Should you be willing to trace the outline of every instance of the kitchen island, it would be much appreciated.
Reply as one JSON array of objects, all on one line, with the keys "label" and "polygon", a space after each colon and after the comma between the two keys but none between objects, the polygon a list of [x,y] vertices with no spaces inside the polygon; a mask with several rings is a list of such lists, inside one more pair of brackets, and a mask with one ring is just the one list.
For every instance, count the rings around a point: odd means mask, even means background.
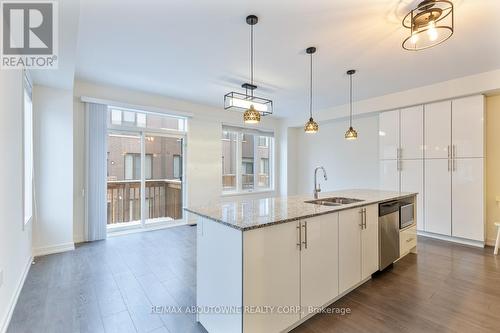
[{"label": "kitchen island", "polygon": [[[240,197],[203,207],[190,207],[185,210],[198,216],[197,235],[197,292],[198,320],[210,333],[227,332],[276,332],[289,331],[322,309],[368,280],[379,267],[379,249],[378,204],[396,199],[416,204],[416,193],[406,193],[371,190],[347,190],[321,194],[321,198],[341,198],[356,199],[311,203],[311,196],[295,196],[258,199],[247,199]],[[416,239],[413,235],[414,225],[400,232],[406,237],[400,250],[402,256],[416,249]]]}]

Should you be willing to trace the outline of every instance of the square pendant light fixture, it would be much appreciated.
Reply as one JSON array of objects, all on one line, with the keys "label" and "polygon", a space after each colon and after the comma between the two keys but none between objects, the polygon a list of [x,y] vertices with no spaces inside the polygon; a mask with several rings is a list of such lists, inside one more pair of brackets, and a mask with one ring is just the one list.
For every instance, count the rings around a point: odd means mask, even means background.
[{"label": "square pendant light fixture", "polygon": [[273,114],[273,104],[272,100],[262,98],[248,94],[248,90],[252,90],[256,88],[256,86],[248,87],[252,84],[246,83],[241,86],[245,89],[245,93],[233,92],[227,93],[224,97],[224,109],[232,109],[244,112],[249,109],[252,104],[255,110],[262,114],[263,116]]},{"label": "square pendant light fixture", "polygon": [[253,28],[258,22],[258,17],[254,15],[250,15],[246,17],[246,22],[251,28],[250,53],[251,70],[250,75],[251,83],[245,83],[241,86],[245,89],[245,93],[234,92],[230,92],[224,95],[224,109],[232,109],[244,112],[244,122],[248,124],[255,124],[260,122],[261,116],[269,115],[273,113],[273,104],[272,100],[254,96],[254,90],[258,88],[254,83],[254,49]]}]

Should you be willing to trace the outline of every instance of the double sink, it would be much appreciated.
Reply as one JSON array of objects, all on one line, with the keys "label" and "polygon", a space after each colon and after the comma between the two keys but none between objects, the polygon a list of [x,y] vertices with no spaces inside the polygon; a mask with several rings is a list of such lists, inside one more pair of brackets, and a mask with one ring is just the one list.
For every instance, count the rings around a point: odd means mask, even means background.
[{"label": "double sink", "polygon": [[355,203],[365,201],[359,199],[340,197],[332,197],[328,198],[324,198],[306,201],[304,202],[307,203],[326,206],[337,206]]}]

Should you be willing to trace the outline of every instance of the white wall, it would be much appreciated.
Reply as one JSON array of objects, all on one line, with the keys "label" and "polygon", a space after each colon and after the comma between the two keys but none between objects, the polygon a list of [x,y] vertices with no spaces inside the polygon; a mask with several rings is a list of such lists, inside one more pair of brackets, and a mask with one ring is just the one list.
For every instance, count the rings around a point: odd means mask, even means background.
[{"label": "white wall", "polygon": [[1,70],[0,78],[0,154],[3,158],[0,166],[0,271],[3,271],[3,283],[0,287],[0,332],[4,332],[9,318],[26,272],[30,268],[31,254],[31,223],[25,226],[23,231],[23,136],[23,84],[21,71],[13,70]]},{"label": "white wall", "polygon": [[[124,103],[137,106],[143,106],[171,112],[187,112],[193,114],[188,123],[186,162],[187,201],[189,206],[204,205],[221,200],[222,184],[222,171],[220,158],[222,149],[221,139],[222,123],[244,126],[241,113],[212,107],[174,99],[159,95],[125,89],[118,87],[100,85],[82,81],[76,81],[74,94],[75,98],[75,162],[75,180],[75,241],[83,240],[83,225],[84,221],[83,198],[81,192],[84,182],[84,166],[81,161],[84,161],[84,150],[83,123],[84,104],[80,101],[81,96],[85,96]],[[259,128],[274,130],[276,138],[275,171],[280,169],[280,145],[281,121],[270,117],[263,117]],[[275,177],[276,191],[264,194],[268,197],[279,194],[280,184],[280,177]],[[262,196],[263,194],[254,194],[251,196]]]},{"label": "white wall", "polygon": [[[295,165],[296,193],[301,194],[312,194],[314,183],[313,177],[315,167],[324,165],[329,179],[325,182],[320,171],[318,178],[323,191],[351,188],[378,188],[379,184],[378,139],[378,114],[367,117],[354,118],[353,125],[358,132],[358,140],[348,141],[343,138],[348,126],[347,120],[338,120],[320,125],[320,131],[315,134],[306,134],[301,127],[294,130],[296,137],[292,146],[296,146],[295,160],[288,160],[289,169]],[[289,186],[294,181],[289,178]]]},{"label": "white wall", "polygon": [[35,128],[35,193],[37,201],[37,217],[33,232],[33,251],[35,255],[39,255],[66,250],[73,248],[73,94],[71,90],[64,90],[35,85],[33,91],[34,118]]},{"label": "white wall", "polygon": [[[467,76],[416,88],[367,99],[355,102],[353,106],[355,115],[359,115],[396,109],[438,101],[473,95],[486,94],[500,91],[500,69],[493,71]],[[349,104],[343,105],[315,111],[315,120],[319,122],[343,118],[349,115]],[[289,119],[290,126],[302,126],[304,120],[302,114],[297,117]],[[383,77],[379,84],[383,84]]]}]

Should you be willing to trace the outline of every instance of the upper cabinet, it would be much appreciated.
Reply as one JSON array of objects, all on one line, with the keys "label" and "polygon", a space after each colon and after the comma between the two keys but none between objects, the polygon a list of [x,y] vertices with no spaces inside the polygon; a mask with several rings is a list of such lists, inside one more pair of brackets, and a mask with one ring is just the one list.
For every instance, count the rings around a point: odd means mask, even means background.
[{"label": "upper cabinet", "polygon": [[402,109],[400,110],[400,122],[401,123],[400,130],[400,159],[423,159],[423,153],[423,105]]},{"label": "upper cabinet", "polygon": [[452,147],[455,158],[467,158],[484,157],[484,97],[481,95],[458,99],[452,101]]},{"label": "upper cabinet", "polygon": [[451,101],[447,101],[443,102],[435,103],[425,105],[425,158],[448,158],[451,151]]},{"label": "upper cabinet", "polygon": [[379,152],[381,160],[410,159],[423,159],[423,106],[416,106],[399,110],[384,112],[379,115]]},{"label": "upper cabinet", "polygon": [[390,160],[398,158],[398,151],[399,147],[400,135],[399,110],[394,111],[384,112],[379,115],[379,154],[380,159],[385,160]]}]

